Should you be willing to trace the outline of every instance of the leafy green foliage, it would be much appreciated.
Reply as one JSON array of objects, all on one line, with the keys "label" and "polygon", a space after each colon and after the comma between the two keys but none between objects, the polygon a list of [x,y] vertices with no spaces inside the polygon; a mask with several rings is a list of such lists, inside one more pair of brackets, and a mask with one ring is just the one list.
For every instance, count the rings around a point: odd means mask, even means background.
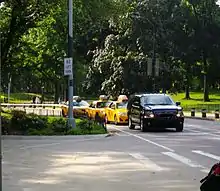
[{"label": "leafy green foliage", "polygon": [[[219,68],[220,35],[220,7],[216,5],[216,0],[169,0],[144,0],[140,1],[112,0],[93,0],[89,1],[81,0],[76,0],[73,5],[74,57],[74,77],[75,93],[84,96],[89,95],[94,96],[101,93],[110,94],[114,96],[120,94],[130,94],[135,92],[152,91],[152,85],[154,81],[159,89],[170,89],[185,90],[186,98],[190,98],[189,91],[194,88],[204,89],[204,101],[208,101],[208,87],[215,88],[219,87],[220,77],[218,72]],[[56,102],[66,89],[67,81],[63,74],[63,61],[67,51],[67,1],[37,0],[20,1],[16,0],[8,0],[0,9],[1,20],[0,22],[2,50],[2,89],[6,93],[9,80],[12,76],[12,91],[26,91],[39,93],[43,85],[45,92],[53,93]],[[159,74],[153,81],[152,76],[148,76],[148,65],[152,62],[153,52],[156,52],[156,59],[160,61]]]},{"label": "leafy green foliage", "polygon": [[25,114],[25,112],[16,110],[11,111],[13,112],[8,112],[8,115],[5,115],[5,114],[1,116],[2,128],[2,134],[5,135],[74,135],[97,134],[102,134],[106,133],[106,130],[100,125],[94,122],[90,121],[86,119],[81,120],[77,119],[76,122],[76,128],[72,129],[71,129],[67,126],[67,122],[65,118],[53,117],[48,117],[38,116],[34,114]]}]

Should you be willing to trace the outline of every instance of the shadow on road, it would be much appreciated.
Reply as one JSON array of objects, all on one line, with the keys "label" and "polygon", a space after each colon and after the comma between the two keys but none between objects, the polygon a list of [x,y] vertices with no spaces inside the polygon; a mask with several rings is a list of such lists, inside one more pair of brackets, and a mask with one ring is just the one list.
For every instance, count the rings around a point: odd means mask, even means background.
[{"label": "shadow on road", "polygon": [[46,190],[49,191],[71,190],[82,191],[86,190],[95,191],[99,191],[103,190],[107,191],[118,190],[125,190],[130,191],[136,188],[137,190],[144,191],[148,188],[157,191],[163,189],[163,191],[176,191],[177,188],[179,191],[192,190],[196,188],[191,181],[179,176],[173,175],[171,173],[167,176],[167,170],[161,171],[159,172],[143,166],[143,164],[123,152],[113,152],[109,151],[99,152],[75,152],[71,151],[65,152],[61,150],[54,151],[43,150],[39,153],[39,149],[32,150],[20,152],[17,156],[8,160],[4,165],[4,190],[19,191],[23,190],[25,188],[34,191]]}]

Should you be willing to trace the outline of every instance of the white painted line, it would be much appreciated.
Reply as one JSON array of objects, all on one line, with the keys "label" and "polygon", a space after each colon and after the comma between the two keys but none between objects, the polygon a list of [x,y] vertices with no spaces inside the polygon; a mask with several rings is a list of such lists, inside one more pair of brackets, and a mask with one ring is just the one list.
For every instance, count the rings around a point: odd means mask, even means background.
[{"label": "white painted line", "polygon": [[204,168],[204,167],[196,163],[185,157],[172,152],[162,152],[162,154],[166,155],[172,158],[181,162],[182,162],[182,163],[194,168]]},{"label": "white painted line", "polygon": [[212,134],[214,133],[205,132],[194,130],[188,129],[188,131],[199,133],[206,135],[209,135],[215,137],[220,137],[220,135]]},{"label": "white painted line", "polygon": [[124,133],[132,136],[144,141],[157,146],[166,150],[171,151],[169,152],[174,152],[174,150],[172,149],[157,143],[142,137],[131,133],[125,131],[118,128],[112,127],[113,128],[120,131]]},{"label": "white painted line", "polygon": [[214,128],[207,128],[203,127],[200,125],[186,125],[186,127],[190,127],[198,129],[207,130],[210,132],[210,129],[212,132],[212,130],[216,131],[216,129]]},{"label": "white painted line", "polygon": [[[63,143],[65,142],[61,142],[60,143],[56,143],[40,144],[29,146],[25,146],[21,145],[16,149],[26,150],[24,149],[38,148],[43,147],[54,146],[59,145]],[[98,140],[102,138],[105,138],[101,136],[100,137],[94,138],[81,139],[77,140],[69,140],[71,139],[65,140],[65,141],[66,144],[66,141],[76,142],[80,142],[89,141]],[[5,150],[3,148],[3,153],[7,153],[13,151],[13,149],[9,149]]]},{"label": "white painted line", "polygon": [[155,163],[146,157],[139,153],[129,153],[129,155],[138,160],[142,163],[145,167],[146,168],[149,170],[154,171],[160,171],[165,170],[165,169],[159,166]]},{"label": "white painted line", "polygon": [[50,144],[42,144],[30,146],[27,146],[19,148],[19,149],[23,150],[24,149],[36,148],[45,147],[58,145],[61,143],[52,143]]},{"label": "white painted line", "polygon": [[[210,134],[208,132],[204,132],[190,129],[187,130],[194,133],[194,134],[201,135],[205,135]],[[188,134],[187,133],[187,135],[188,135]]]},{"label": "white painted line", "polygon": [[204,169],[200,170],[200,171],[208,174],[210,171],[210,169]]},{"label": "white painted line", "polygon": [[206,156],[210,158],[214,159],[218,161],[220,161],[220,156],[218,156],[208,153],[198,150],[192,150],[193,153],[196,153],[201,155]]}]

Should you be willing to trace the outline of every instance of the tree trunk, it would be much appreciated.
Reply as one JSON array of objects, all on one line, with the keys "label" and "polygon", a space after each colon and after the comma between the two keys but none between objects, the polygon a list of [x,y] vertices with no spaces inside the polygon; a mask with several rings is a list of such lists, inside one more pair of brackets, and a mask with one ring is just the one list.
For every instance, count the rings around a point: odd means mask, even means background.
[{"label": "tree trunk", "polygon": [[190,78],[189,73],[191,72],[190,69],[190,64],[187,63],[186,70],[187,74],[186,72],[186,79],[185,94],[185,99],[188,99],[186,100],[190,99],[190,93],[189,89],[190,85]]},{"label": "tree trunk", "polygon": [[162,74],[163,78],[162,76],[162,93],[165,94],[166,94],[166,80],[165,71],[163,71]]},{"label": "tree trunk", "polygon": [[203,58],[204,70],[203,74],[204,84],[204,99],[203,97],[204,102],[206,102],[210,101],[209,96],[208,86],[207,73],[207,56],[205,50],[203,53]]},{"label": "tree trunk", "polygon": [[185,99],[188,99],[186,100],[190,99],[190,95],[188,81],[185,88]]},{"label": "tree trunk", "polygon": [[58,104],[58,102],[60,94],[60,83],[57,81],[55,84],[55,89],[54,102],[56,104]]}]

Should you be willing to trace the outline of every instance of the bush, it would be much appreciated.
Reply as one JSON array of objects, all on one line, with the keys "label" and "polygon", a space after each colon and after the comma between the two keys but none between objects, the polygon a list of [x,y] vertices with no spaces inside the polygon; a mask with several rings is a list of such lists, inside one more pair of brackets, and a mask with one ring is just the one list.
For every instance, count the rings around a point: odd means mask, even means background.
[{"label": "bush", "polygon": [[52,130],[56,135],[58,134],[62,135],[66,134],[67,130],[67,128],[66,119],[64,118],[48,118],[51,120],[48,120],[48,125],[51,130],[52,128]]},{"label": "bush", "polygon": [[6,116],[1,116],[1,121],[2,129],[1,127],[2,133],[2,135],[6,135],[10,134],[11,130],[10,128],[11,126],[10,118]]},{"label": "bush", "polygon": [[4,113],[4,116],[2,116],[2,134],[7,135],[5,134],[20,135],[63,135],[67,134],[72,135],[76,135],[97,134],[101,134],[106,133],[106,131],[102,126],[95,122],[87,119],[79,120],[78,118],[76,121],[76,128],[72,129],[71,129],[67,126],[67,122],[65,118],[55,117],[44,117],[33,114],[27,114],[24,112],[15,110],[10,113]]},{"label": "bush", "polygon": [[101,125],[96,122],[86,119],[80,121],[76,124],[76,128],[74,129],[70,129],[68,132],[68,134],[73,135],[78,135],[95,134],[103,134],[107,132],[105,128]]},{"label": "bush", "polygon": [[34,114],[28,114],[28,116],[25,112],[21,111],[18,111],[14,110],[13,112],[12,110],[11,127],[13,130],[15,132],[19,134],[28,134],[28,133],[30,129],[35,130],[41,130],[47,128],[47,119],[46,117],[42,117]]}]

